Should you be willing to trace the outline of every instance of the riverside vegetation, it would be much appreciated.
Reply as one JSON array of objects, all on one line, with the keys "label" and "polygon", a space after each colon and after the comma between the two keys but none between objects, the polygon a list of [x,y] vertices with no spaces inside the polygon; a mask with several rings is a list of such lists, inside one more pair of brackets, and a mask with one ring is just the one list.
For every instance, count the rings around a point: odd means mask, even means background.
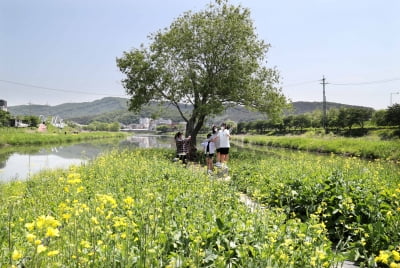
[{"label": "riverside vegetation", "polygon": [[398,164],[382,160],[368,161],[353,157],[340,157],[333,154],[330,156],[314,155],[299,151],[289,151],[278,154],[243,153],[233,156],[230,164],[233,182],[237,188],[268,208],[280,208],[289,219],[298,219],[302,222],[307,222],[311,219],[317,218],[327,231],[326,235],[333,244],[335,250],[346,253],[348,259],[356,261],[362,266],[375,267],[376,263],[381,267],[400,267],[400,225],[400,168]]},{"label": "riverside vegetation", "polygon": [[120,138],[126,136],[126,133],[116,132],[83,132],[75,133],[68,131],[66,132],[62,130],[56,129],[58,131],[50,132],[37,132],[36,130],[32,130],[9,128],[0,128],[0,146],[11,145],[36,145],[51,144],[76,141],[81,141],[94,139],[113,138]]},{"label": "riverside vegetation", "polygon": [[303,135],[281,136],[251,135],[239,135],[232,137],[232,140],[240,141],[244,143],[265,146],[278,147],[324,153],[332,153],[349,156],[353,156],[372,159],[382,159],[400,161],[400,139],[382,140],[374,136],[368,136],[357,138],[338,137],[330,135],[320,136],[313,135],[311,136]]},{"label": "riverside vegetation", "polygon": [[[244,153],[233,153],[231,163],[232,182],[228,183],[209,179],[204,173],[191,168],[186,169],[170,160],[173,154],[170,150],[112,151],[83,166],[74,166],[69,169],[44,172],[25,182],[14,182],[0,185],[0,266],[51,267],[122,267],[126,266],[151,267],[331,267],[345,259],[357,260],[362,265],[374,266],[376,262],[383,267],[395,267],[400,265],[399,250],[400,195],[399,166],[381,161],[365,161],[353,158],[315,156],[299,152],[285,152],[276,154]],[[252,211],[238,200],[238,191],[245,192],[255,200],[265,205],[267,209]]]}]

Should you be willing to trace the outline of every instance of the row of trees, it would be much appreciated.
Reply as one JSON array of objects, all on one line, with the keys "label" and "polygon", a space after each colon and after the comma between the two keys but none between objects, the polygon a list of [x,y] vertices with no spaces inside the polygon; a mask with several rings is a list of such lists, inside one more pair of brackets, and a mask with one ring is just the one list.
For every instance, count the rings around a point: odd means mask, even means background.
[{"label": "row of trees", "polygon": [[97,121],[94,121],[88,125],[83,127],[84,130],[95,131],[105,131],[118,132],[120,129],[120,125],[118,122],[108,123],[101,122]]},{"label": "row of trees", "polygon": [[[341,130],[346,129],[350,130],[355,126],[362,128],[364,128],[366,122],[370,122],[376,126],[400,126],[400,104],[396,104],[385,110],[374,111],[373,109],[365,108],[351,108],[331,109],[327,111],[326,121],[325,124],[328,129],[337,130]],[[297,115],[289,115],[278,121],[268,120],[262,120],[247,122],[242,122],[238,123],[236,132],[243,133],[254,131],[260,133],[264,133],[267,131],[276,130],[280,131],[295,130],[302,130],[306,128],[322,128],[324,125],[324,118],[321,110],[317,110],[312,113],[309,113]]]},{"label": "row of trees", "polygon": [[[0,127],[11,127],[15,126],[15,120],[18,120],[26,124],[31,127],[36,127],[40,124],[40,120],[38,116],[20,116],[14,117],[7,111],[0,110]],[[95,121],[84,127],[85,130],[96,131],[112,131],[116,132],[120,130],[120,126],[119,122],[107,123]]]},{"label": "row of trees", "polygon": [[7,111],[0,110],[0,127],[6,127],[15,126],[15,122],[17,121],[21,121],[23,123],[33,127],[37,127],[40,122],[40,121],[39,117],[35,116],[17,116],[15,117],[13,116]]}]

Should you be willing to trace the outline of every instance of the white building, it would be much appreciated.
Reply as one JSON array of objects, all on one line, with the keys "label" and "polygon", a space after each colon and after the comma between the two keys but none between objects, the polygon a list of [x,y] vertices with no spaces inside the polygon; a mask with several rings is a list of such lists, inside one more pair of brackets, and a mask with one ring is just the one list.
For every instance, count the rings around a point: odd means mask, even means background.
[{"label": "white building", "polygon": [[172,125],[172,120],[170,119],[166,119],[160,118],[157,120],[157,124],[170,125]]},{"label": "white building", "polygon": [[151,119],[149,118],[140,118],[139,124],[141,125],[141,128],[145,129],[149,129],[151,121]]}]

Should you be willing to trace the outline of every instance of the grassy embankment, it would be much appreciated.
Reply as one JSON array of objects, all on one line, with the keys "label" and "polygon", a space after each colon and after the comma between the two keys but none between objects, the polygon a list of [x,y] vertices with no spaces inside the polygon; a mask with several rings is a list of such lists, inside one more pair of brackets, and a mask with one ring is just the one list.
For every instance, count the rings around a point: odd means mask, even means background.
[{"label": "grassy embankment", "polygon": [[53,132],[38,132],[35,130],[26,129],[4,128],[0,128],[0,146],[11,145],[32,145],[51,144],[67,142],[80,141],[94,139],[111,138],[124,137],[127,133],[117,132],[80,132],[75,134],[71,132],[66,132],[62,130],[58,130]]},{"label": "grassy embankment", "polygon": [[276,136],[254,135],[241,135],[235,136],[235,135],[231,137],[233,141],[239,141],[250,144],[286,148],[308,151],[325,153],[329,153],[373,159],[384,159],[400,161],[400,143],[399,139],[389,140],[381,140],[376,137],[369,137],[369,136],[357,138],[338,137],[329,135],[321,136],[309,136],[305,135],[297,136]]}]

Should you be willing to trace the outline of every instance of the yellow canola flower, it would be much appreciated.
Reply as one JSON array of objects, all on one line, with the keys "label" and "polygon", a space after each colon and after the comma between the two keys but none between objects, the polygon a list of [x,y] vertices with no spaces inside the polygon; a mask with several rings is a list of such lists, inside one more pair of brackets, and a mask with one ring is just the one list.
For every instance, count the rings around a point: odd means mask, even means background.
[{"label": "yellow canola flower", "polygon": [[47,253],[47,257],[48,256],[50,257],[55,256],[59,254],[59,250],[52,250],[54,251],[50,251]]},{"label": "yellow canola flower", "polygon": [[123,200],[126,205],[131,206],[133,205],[134,201],[135,200],[131,197],[129,196],[127,197]]},{"label": "yellow canola flower", "polygon": [[69,213],[66,213],[62,214],[62,219],[66,220],[67,222],[71,217],[72,215]]},{"label": "yellow canola flower", "polygon": [[59,230],[55,228],[49,227],[47,229],[46,236],[49,237],[58,237],[59,235]]},{"label": "yellow canola flower", "polygon": [[400,268],[400,263],[397,263],[393,262],[388,266],[391,268]]},{"label": "yellow canola flower", "polygon": [[116,216],[113,218],[114,224],[113,226],[116,227],[126,227],[127,225],[126,217],[122,217]]},{"label": "yellow canola flower", "polygon": [[39,254],[47,250],[47,247],[41,244],[40,243],[37,247],[37,253]]},{"label": "yellow canola flower", "polygon": [[96,199],[100,201],[102,204],[107,205],[105,204],[110,204],[112,208],[116,208],[117,207],[117,203],[115,199],[112,196],[103,194],[96,194]]},{"label": "yellow canola flower", "polygon": [[98,225],[99,223],[96,217],[92,216],[91,218],[91,222],[94,224]]},{"label": "yellow canola flower", "polygon": [[61,223],[52,216],[46,215],[48,216],[44,216],[42,215],[41,217],[40,215],[36,221],[36,226],[40,229],[48,227],[53,227],[53,228],[57,227],[61,225]]},{"label": "yellow canola flower", "polygon": [[36,235],[29,233],[27,233],[26,236],[27,240],[32,243],[34,243],[36,238]]},{"label": "yellow canola flower", "polygon": [[392,254],[395,261],[400,261],[400,253],[397,251],[396,250],[392,250]]},{"label": "yellow canola flower", "polygon": [[83,192],[85,188],[83,186],[79,186],[81,187],[78,187],[76,192],[79,193]]},{"label": "yellow canola flower", "polygon": [[388,264],[389,255],[388,253],[384,251],[380,251],[380,252],[379,256],[375,257],[375,261],[378,262],[385,263],[383,264]]},{"label": "yellow canola flower", "polygon": [[35,223],[33,222],[29,223],[26,223],[25,226],[29,231],[33,231],[35,227]]},{"label": "yellow canola flower", "polygon": [[67,178],[67,183],[70,184],[78,184],[82,182],[81,177],[79,173],[70,173]]},{"label": "yellow canola flower", "polygon": [[23,256],[21,252],[16,249],[15,249],[12,254],[12,260],[16,261],[22,258],[22,256]]},{"label": "yellow canola flower", "polygon": [[81,246],[85,248],[90,248],[90,242],[86,241],[87,240],[82,240],[80,243]]}]

